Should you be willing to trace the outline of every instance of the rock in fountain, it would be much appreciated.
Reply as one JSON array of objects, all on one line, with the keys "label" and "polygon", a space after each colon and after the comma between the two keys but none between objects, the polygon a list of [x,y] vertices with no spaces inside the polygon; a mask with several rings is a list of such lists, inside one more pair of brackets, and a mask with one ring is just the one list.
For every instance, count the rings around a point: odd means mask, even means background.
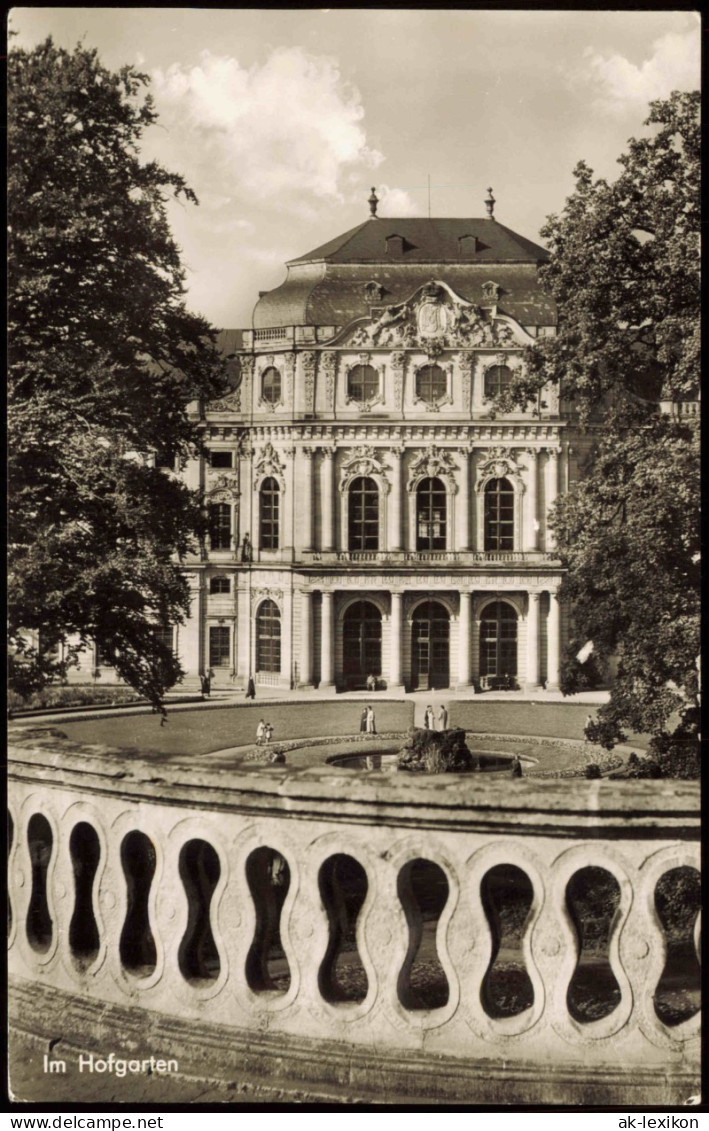
[{"label": "rock in fountain", "polygon": [[403,771],[432,774],[443,773],[466,773],[478,770],[480,763],[479,758],[468,749],[465,737],[465,731],[460,728],[453,728],[442,731],[434,731],[416,728],[412,730],[405,745],[398,754],[398,770]]}]

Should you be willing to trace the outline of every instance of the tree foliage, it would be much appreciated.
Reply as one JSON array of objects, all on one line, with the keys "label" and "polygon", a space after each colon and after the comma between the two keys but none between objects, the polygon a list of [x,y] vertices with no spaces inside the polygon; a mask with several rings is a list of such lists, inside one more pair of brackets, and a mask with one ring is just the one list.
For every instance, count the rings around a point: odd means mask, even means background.
[{"label": "tree foliage", "polygon": [[[150,453],[167,450],[179,465],[196,452],[197,439],[186,409],[190,401],[215,395],[223,388],[223,367],[209,323],[186,310],[180,253],[169,231],[165,203],[175,197],[197,202],[182,178],[140,158],[140,138],[156,118],[144,76],[128,66],[113,74],[101,65],[96,52],[79,46],[71,53],[55,46],[50,39],[31,51],[13,50],[9,60],[9,295],[10,351],[8,406],[9,442],[10,623],[11,685],[24,694],[64,675],[79,650],[97,639],[114,654],[118,674],[157,705],[182,671],[154,629],[181,622],[189,607],[188,588],[178,566],[201,526],[199,500],[176,478],[154,467]],[[41,632],[42,648],[30,647],[27,629]],[[64,660],[51,655],[56,643],[65,642]]]},{"label": "tree foliage", "polygon": [[[550,261],[540,269],[541,285],[556,299],[559,311],[558,335],[538,342],[529,350],[525,375],[515,381],[501,407],[524,404],[548,381],[560,386],[564,401],[593,439],[594,454],[580,481],[557,503],[553,518],[561,561],[567,571],[561,593],[571,604],[575,632],[562,674],[562,688],[567,693],[584,688],[591,665],[600,673],[613,655],[618,664],[609,704],[601,709],[594,738],[609,746],[621,738],[623,726],[662,737],[696,701],[699,642],[699,444],[697,431],[678,410],[681,403],[697,396],[699,384],[699,94],[675,93],[668,100],[650,104],[649,136],[630,140],[616,181],[597,180],[584,162],[575,169],[576,187],[560,215],[550,217],[542,233],[550,248]],[[589,639],[594,644],[592,659],[581,665],[573,656]]]}]

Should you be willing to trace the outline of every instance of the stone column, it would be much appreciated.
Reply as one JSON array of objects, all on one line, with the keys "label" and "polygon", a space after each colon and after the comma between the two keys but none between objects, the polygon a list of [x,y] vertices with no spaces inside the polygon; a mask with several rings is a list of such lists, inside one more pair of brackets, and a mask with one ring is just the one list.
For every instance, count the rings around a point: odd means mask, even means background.
[{"label": "stone column", "polygon": [[186,574],[189,585],[191,602],[189,613],[184,624],[178,627],[178,656],[181,661],[188,679],[193,678],[202,673],[208,661],[208,655],[205,656],[206,649],[203,637],[205,631],[204,620],[204,599],[203,576],[202,572],[191,572]]},{"label": "stone column", "polygon": [[392,487],[388,513],[387,550],[400,551],[403,545],[402,538],[401,504],[402,500],[401,465],[402,449],[393,448],[391,452],[393,466],[392,471]]},{"label": "stone column", "polygon": [[294,543],[297,552],[310,552],[312,548],[312,520],[313,508],[312,473],[313,451],[309,448],[300,448],[299,470],[295,478],[293,503],[295,516]]},{"label": "stone column", "polygon": [[296,513],[297,502],[296,481],[296,449],[292,447],[283,450],[282,454],[285,461],[285,474],[284,478],[285,490],[281,494],[282,516],[282,527],[280,543],[280,550],[286,552],[291,558],[295,540],[295,528],[301,520],[301,516]]},{"label": "stone column", "polygon": [[321,547],[322,551],[332,551],[334,547],[333,526],[333,481],[334,449],[326,448],[322,450],[322,458],[320,470],[321,480],[321,520],[322,524]]},{"label": "stone column", "polygon": [[401,687],[402,654],[402,594],[398,592],[391,592],[390,636],[389,645],[390,650],[389,667],[388,690]]},{"label": "stone column", "polygon": [[523,548],[526,551],[536,551],[538,547],[537,486],[538,464],[538,455],[536,449],[532,449],[527,452],[529,475],[527,486],[527,508],[525,536]]},{"label": "stone column", "polygon": [[461,472],[458,496],[458,531],[457,544],[452,548],[464,551],[469,550],[471,545],[470,536],[471,519],[470,508],[470,463],[469,452],[464,449],[460,452],[461,460]]},{"label": "stone column", "polygon": [[407,487],[408,509],[408,545],[407,549],[411,552],[416,552],[417,546],[418,523],[417,520],[417,497],[415,489],[410,491]]},{"label": "stone column", "polygon": [[300,658],[299,686],[303,687],[312,686],[312,593],[306,590],[300,590],[300,611],[301,633]]},{"label": "stone column", "polygon": [[549,449],[547,455],[546,478],[546,498],[547,512],[546,535],[546,549],[552,551],[556,546],[556,540],[554,535],[550,528],[548,513],[558,494],[559,452],[555,449]]},{"label": "stone column", "polygon": [[293,590],[289,587],[284,590],[282,606],[281,625],[281,667],[280,671],[281,683],[291,689],[293,680],[292,616],[293,598]]},{"label": "stone column", "polygon": [[471,668],[470,661],[471,645],[470,636],[471,614],[471,593],[467,591],[461,591],[459,595],[460,604],[459,619],[458,664],[458,684],[460,688],[468,687],[471,680]]},{"label": "stone column", "polygon": [[540,685],[539,613],[540,593],[530,592],[528,596],[527,629],[527,657],[525,690],[533,690],[538,689]]},{"label": "stone column", "polygon": [[558,594],[550,591],[550,604],[547,625],[547,681],[546,686],[547,690],[558,690],[559,682],[560,642],[560,607]]},{"label": "stone column", "polygon": [[332,687],[334,683],[333,617],[333,592],[322,590],[321,650],[321,675],[320,688]]}]

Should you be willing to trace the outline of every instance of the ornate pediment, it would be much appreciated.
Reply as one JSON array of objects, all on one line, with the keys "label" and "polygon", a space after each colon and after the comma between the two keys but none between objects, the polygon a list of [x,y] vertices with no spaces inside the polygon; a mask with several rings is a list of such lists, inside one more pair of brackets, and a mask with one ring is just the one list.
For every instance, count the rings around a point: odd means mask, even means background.
[{"label": "ornate pediment", "polygon": [[434,356],[446,349],[460,347],[475,347],[488,348],[528,343],[528,335],[509,318],[495,315],[460,297],[444,282],[431,280],[417,290],[411,298],[405,302],[380,309],[373,308],[372,317],[345,329],[338,338],[338,345],[348,345],[356,348],[368,347],[419,348]]},{"label": "ornate pediment", "polygon": [[210,483],[209,489],[206,493],[206,499],[211,503],[232,502],[239,498],[238,481],[238,476],[221,474],[216,476],[214,480]]},{"label": "ornate pediment", "polygon": [[450,487],[453,491],[457,491],[456,478],[457,466],[448,450],[432,444],[425,449],[412,461],[409,471],[409,481],[406,489],[412,493],[421,479],[441,477],[447,479]]},{"label": "ornate pediment", "polygon": [[351,479],[358,476],[368,476],[375,475],[385,480],[385,470],[377,450],[371,446],[363,445],[352,450],[343,461],[341,466],[342,478],[340,486],[343,491]]},{"label": "ornate pediment", "polygon": [[479,464],[476,490],[482,490],[486,482],[491,479],[511,478],[521,485],[520,471],[515,452],[501,446],[488,449],[485,459]]},{"label": "ornate pediment", "polygon": [[258,489],[263,479],[270,476],[274,478],[279,482],[281,490],[285,490],[285,468],[277,452],[271,443],[267,441],[254,465],[254,476],[253,480],[254,490]]}]

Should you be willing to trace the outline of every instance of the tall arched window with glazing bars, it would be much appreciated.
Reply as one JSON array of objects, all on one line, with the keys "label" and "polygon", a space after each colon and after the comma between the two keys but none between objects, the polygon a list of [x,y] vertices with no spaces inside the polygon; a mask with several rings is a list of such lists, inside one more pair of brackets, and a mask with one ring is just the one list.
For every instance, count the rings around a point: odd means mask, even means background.
[{"label": "tall arched window with glazing bars", "polygon": [[512,551],[514,547],[514,488],[507,478],[489,480],[485,488],[484,501],[484,543],[486,551]]},{"label": "tall arched window with glazing bars", "polygon": [[260,548],[264,550],[273,550],[279,548],[279,512],[280,490],[277,482],[272,476],[263,480],[260,490]]},{"label": "tall arched window with glazing bars", "polygon": [[418,485],[416,493],[417,511],[417,550],[425,551],[434,550],[446,550],[446,523],[447,519],[446,506],[446,492],[443,482],[438,478],[426,478]]},{"label": "tall arched window with glazing bars", "polygon": [[279,672],[281,667],[281,616],[277,605],[272,600],[268,599],[261,604],[258,610],[256,621],[256,671],[261,672]]},{"label": "tall arched window with glazing bars", "polygon": [[348,537],[349,551],[379,550],[379,492],[376,482],[368,477],[358,477],[350,485],[348,495],[349,508]]}]

